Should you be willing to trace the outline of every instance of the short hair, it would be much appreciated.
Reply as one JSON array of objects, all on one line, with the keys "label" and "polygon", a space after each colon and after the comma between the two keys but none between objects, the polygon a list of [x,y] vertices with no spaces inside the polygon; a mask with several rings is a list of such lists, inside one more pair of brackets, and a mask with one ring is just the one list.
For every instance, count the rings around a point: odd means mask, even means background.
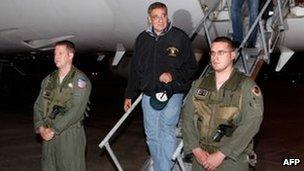
[{"label": "short hair", "polygon": [[147,11],[149,15],[151,14],[152,10],[156,9],[157,8],[161,8],[165,10],[166,14],[168,13],[167,7],[164,3],[158,2],[154,2],[156,3],[152,3],[149,7]]},{"label": "short hair", "polygon": [[229,38],[228,37],[220,36],[222,37],[218,37],[214,39],[213,43],[220,42],[227,43],[233,51],[234,50],[235,50],[236,47],[234,42]]},{"label": "short hair", "polygon": [[61,45],[65,45],[70,52],[75,53],[75,46],[73,42],[67,40],[63,40],[63,41],[56,42],[55,46]]}]

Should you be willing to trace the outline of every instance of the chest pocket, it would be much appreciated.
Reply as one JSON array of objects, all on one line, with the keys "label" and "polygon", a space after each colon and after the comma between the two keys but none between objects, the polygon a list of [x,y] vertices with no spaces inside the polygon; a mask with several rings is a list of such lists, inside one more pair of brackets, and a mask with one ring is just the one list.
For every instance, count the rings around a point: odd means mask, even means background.
[{"label": "chest pocket", "polygon": [[61,93],[61,98],[59,99],[61,104],[63,104],[64,107],[69,108],[70,108],[72,104],[73,88],[65,86],[65,87],[62,88]]},{"label": "chest pocket", "polygon": [[232,121],[234,124],[235,122],[235,117],[236,119],[238,115],[239,117],[240,109],[240,101],[241,99],[240,94],[237,90],[235,91],[225,90],[221,93],[219,93],[214,91],[210,92],[210,91],[205,95],[200,95],[196,92],[194,96],[193,97],[193,103],[196,109],[197,109],[197,113],[195,113],[199,116],[201,124],[201,129],[200,129],[202,137],[206,137],[217,128],[218,125],[223,124],[227,124]]},{"label": "chest pocket", "polygon": [[210,98],[210,93],[206,92],[208,93],[205,95],[200,95],[200,89],[198,88],[195,93],[192,100],[194,105],[196,109],[196,114],[197,114],[199,118],[198,119],[199,125],[198,123],[198,128],[200,131],[202,137],[206,137],[209,131],[209,124],[211,117],[211,109],[208,105],[207,103]]},{"label": "chest pocket", "polygon": [[43,95],[44,101],[44,117],[48,116],[51,111],[50,107],[52,106],[56,95],[55,96],[56,92],[56,80],[54,76],[51,76],[48,81],[44,89]]},{"label": "chest pocket", "polygon": [[59,87],[53,87],[53,89],[48,89],[47,91],[51,95],[43,97],[47,100],[45,100],[46,105],[45,112],[47,116],[52,112],[53,108],[53,106],[57,105],[65,108],[66,109],[70,108],[72,105],[73,88],[72,87],[64,86],[63,84],[63,87],[57,86]]},{"label": "chest pocket", "polygon": [[[208,90],[197,88],[192,100],[193,100],[194,105],[197,110],[197,114],[201,117],[204,117],[204,115],[210,115],[211,113],[211,108],[209,107],[207,102],[209,101],[210,97],[210,92]],[[204,91],[205,92],[200,92],[200,91]]]},{"label": "chest pocket", "polygon": [[241,107],[241,96],[239,90],[234,91],[228,90],[224,90],[223,99],[222,103],[219,106],[217,110],[217,119],[219,123],[226,123],[236,119],[238,115],[239,115]]}]

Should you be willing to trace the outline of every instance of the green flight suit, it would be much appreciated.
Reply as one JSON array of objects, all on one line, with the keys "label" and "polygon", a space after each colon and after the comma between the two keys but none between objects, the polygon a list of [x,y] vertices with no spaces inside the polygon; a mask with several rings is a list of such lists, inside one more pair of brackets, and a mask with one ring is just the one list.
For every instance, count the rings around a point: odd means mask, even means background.
[{"label": "green flight suit", "polygon": [[[182,128],[185,154],[190,154],[194,148],[200,147],[211,154],[216,151],[221,151],[226,157],[218,169],[221,170],[235,170],[240,171],[249,169],[248,159],[247,156],[253,149],[253,145],[252,140],[254,136],[258,131],[263,117],[263,100],[261,92],[255,82],[235,69],[234,69],[228,80],[224,83],[218,91],[216,89],[215,76],[214,71],[201,78],[194,83],[191,89],[188,97],[182,110],[183,123]],[[219,142],[216,142],[212,139],[215,134],[217,129],[220,124],[227,124],[234,125],[235,129],[231,136],[223,136]],[[194,158],[193,163],[192,170],[196,171],[200,170],[204,170],[202,166],[201,167]]]},{"label": "green flight suit", "polygon": [[[43,141],[42,148],[42,171],[81,171],[85,170],[85,153],[86,139],[82,121],[84,118],[84,114],[91,90],[91,83],[84,73],[73,66],[69,72],[65,77],[60,84],[59,81],[58,70],[49,75],[42,81],[41,90],[34,106],[34,127],[36,131],[41,126],[48,127],[54,131],[55,135],[53,139],[49,141]],[[64,110],[59,113],[54,119],[50,117],[55,105],[63,107]]]}]

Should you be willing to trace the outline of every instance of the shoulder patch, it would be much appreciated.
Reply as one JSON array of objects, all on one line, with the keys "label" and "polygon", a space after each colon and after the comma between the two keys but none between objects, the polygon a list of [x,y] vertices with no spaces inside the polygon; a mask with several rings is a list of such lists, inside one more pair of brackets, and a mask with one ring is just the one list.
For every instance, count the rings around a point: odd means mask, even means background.
[{"label": "shoulder patch", "polygon": [[254,86],[251,90],[254,95],[257,96],[261,96],[261,91],[259,87],[258,86]]},{"label": "shoulder patch", "polygon": [[77,81],[77,86],[80,88],[85,88],[87,83],[85,82],[87,81],[81,78],[80,77]]}]

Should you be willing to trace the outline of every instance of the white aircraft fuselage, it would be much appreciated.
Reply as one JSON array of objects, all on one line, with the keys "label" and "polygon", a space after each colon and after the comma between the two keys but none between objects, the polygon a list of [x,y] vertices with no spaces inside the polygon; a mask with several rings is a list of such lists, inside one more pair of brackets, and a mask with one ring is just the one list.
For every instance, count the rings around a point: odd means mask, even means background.
[{"label": "white aircraft fuselage", "polygon": [[[98,52],[109,51],[116,51],[117,44],[122,44],[127,51],[131,51],[137,35],[148,27],[147,17],[147,9],[150,4],[154,2],[153,0],[90,0],[86,1],[80,0],[66,0],[62,1],[46,0],[2,0],[0,8],[0,53],[23,52],[28,52],[42,50],[48,50],[56,41],[60,40],[69,39],[75,43],[78,51],[94,51]],[[166,0],[169,12],[169,18],[174,25],[181,28],[188,34],[192,33],[203,16],[203,10],[199,0]],[[304,17],[290,17],[287,19],[288,25],[288,29],[284,34],[284,38],[280,43],[294,50],[300,51],[304,50],[302,43],[304,39],[302,32],[304,21]],[[227,35],[228,28],[231,28],[229,21],[222,21],[215,24],[216,27],[210,26],[211,35]],[[207,46],[203,30],[201,30],[193,44],[196,49],[201,49]]]},{"label": "white aircraft fuselage", "polygon": [[[72,41],[76,44],[78,50],[109,51],[116,51],[116,45],[121,42],[127,50],[132,50],[136,36],[147,27],[147,7],[155,1],[149,0],[134,0],[130,1],[124,0],[90,0],[86,1],[80,0],[67,0],[61,1],[47,0],[43,1],[39,0],[2,0],[0,8],[0,53],[11,52],[15,52],[34,51],[38,49],[43,49],[62,39],[68,39]],[[168,6],[169,10],[169,15],[174,24],[178,26],[185,26],[182,28],[189,33],[194,25],[202,18],[202,10],[197,0],[187,0],[179,1],[169,0],[165,2]]]}]

